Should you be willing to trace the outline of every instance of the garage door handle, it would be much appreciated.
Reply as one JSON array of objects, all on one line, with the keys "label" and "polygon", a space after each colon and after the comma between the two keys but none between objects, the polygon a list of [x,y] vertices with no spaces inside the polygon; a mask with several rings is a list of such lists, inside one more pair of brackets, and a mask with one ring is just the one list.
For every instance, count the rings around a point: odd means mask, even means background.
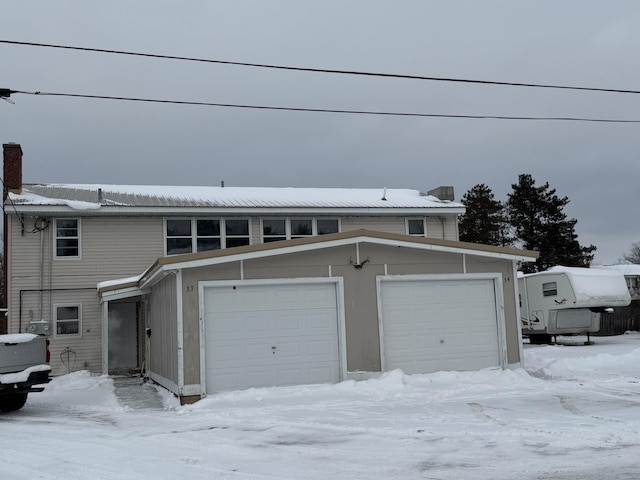
[{"label": "garage door handle", "polygon": [[275,354],[276,352],[276,346],[272,346],[271,349],[272,349],[272,353]]}]

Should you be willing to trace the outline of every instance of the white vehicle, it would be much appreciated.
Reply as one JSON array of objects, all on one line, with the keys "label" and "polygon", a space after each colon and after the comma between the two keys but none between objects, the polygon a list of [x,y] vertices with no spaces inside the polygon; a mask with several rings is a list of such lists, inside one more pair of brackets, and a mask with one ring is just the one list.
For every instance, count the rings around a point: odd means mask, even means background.
[{"label": "white vehicle", "polygon": [[45,337],[32,334],[9,334],[0,336],[0,412],[9,412],[18,410],[23,407],[26,402],[28,393],[44,391],[42,385],[50,381],[49,375],[52,368],[48,365],[49,355],[47,346],[48,342]]},{"label": "white vehicle", "polygon": [[611,270],[570,267],[554,267],[546,271],[532,274],[520,274],[518,280],[522,328],[523,335],[528,336],[531,343],[549,343],[555,335],[591,334],[599,331],[601,313],[610,309],[630,305],[631,299],[624,276],[619,272]]}]

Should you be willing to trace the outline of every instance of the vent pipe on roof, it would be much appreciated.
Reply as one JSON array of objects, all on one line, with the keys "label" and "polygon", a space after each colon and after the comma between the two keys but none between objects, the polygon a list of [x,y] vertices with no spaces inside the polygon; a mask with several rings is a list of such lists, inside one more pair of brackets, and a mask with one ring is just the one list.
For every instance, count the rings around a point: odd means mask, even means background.
[{"label": "vent pipe on roof", "polygon": [[102,188],[98,188],[98,203],[101,204],[103,203],[103,193]]},{"label": "vent pipe on roof", "polygon": [[387,188],[385,187],[384,186],[383,193],[381,200],[383,201],[387,201],[386,195],[387,191]]},{"label": "vent pipe on roof", "polygon": [[221,180],[220,185],[221,188],[224,188],[224,180]]}]

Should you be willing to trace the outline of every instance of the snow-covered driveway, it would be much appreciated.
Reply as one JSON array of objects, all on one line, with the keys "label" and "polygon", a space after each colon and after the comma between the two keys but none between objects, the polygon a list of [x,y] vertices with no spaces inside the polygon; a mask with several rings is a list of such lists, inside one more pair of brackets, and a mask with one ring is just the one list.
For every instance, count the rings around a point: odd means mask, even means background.
[{"label": "snow-covered driveway", "polygon": [[536,479],[639,478],[640,467],[640,335],[636,333],[617,337],[595,338],[596,345],[557,346],[525,346],[527,368],[513,371],[489,370],[465,373],[452,372],[407,376],[396,370],[374,380],[326,385],[251,390],[218,395],[182,408],[170,397],[165,398],[166,411],[131,411],[118,404],[111,379],[78,372],[55,379],[43,393],[32,395],[23,411],[0,416],[0,479],[28,479],[224,479]]}]

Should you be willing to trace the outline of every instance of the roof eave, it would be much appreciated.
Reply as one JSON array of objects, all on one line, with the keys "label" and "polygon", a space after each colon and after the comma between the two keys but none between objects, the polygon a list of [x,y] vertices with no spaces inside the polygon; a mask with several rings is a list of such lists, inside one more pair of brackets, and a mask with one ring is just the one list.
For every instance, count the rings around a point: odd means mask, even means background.
[{"label": "roof eave", "polygon": [[435,216],[439,215],[464,214],[466,208],[453,206],[449,207],[298,207],[199,207],[195,206],[185,207],[150,207],[106,206],[102,205],[94,209],[75,209],[66,205],[30,205],[14,203],[12,209],[7,209],[7,213],[23,213],[72,214],[78,216],[113,215],[195,215],[243,215],[289,215],[293,214],[320,215],[416,215]]},{"label": "roof eave", "polygon": [[221,264],[285,254],[296,253],[359,243],[370,243],[449,253],[468,254],[491,258],[497,258],[511,261],[526,262],[534,262],[539,256],[538,252],[453,241],[418,237],[410,237],[406,235],[384,233],[365,230],[334,234],[321,237],[313,237],[234,248],[236,252],[224,250],[172,256],[159,258],[142,276],[139,284],[140,288],[148,288],[165,276],[183,268],[191,268]]}]

